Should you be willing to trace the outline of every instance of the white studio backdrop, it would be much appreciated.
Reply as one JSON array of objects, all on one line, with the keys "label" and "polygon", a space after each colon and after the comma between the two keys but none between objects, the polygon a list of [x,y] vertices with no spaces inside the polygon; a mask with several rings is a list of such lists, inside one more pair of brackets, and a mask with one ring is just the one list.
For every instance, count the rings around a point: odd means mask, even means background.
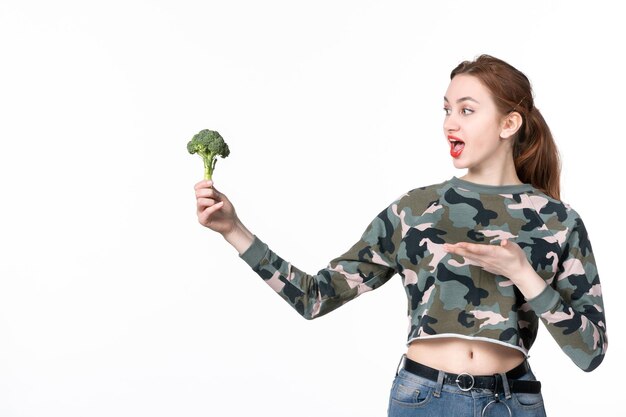
[{"label": "white studio backdrop", "polygon": [[0,417],[201,416],[384,416],[397,361],[406,348],[406,300],[399,278],[318,320],[306,322],[255,275],[220,237],[197,224],[193,186],[203,176],[200,158],[187,154],[186,143],[200,128],[219,130],[231,147],[231,156],[217,163],[215,185],[232,199],[243,221],[278,253],[306,271],[315,272],[354,243],[371,219],[401,193],[455,176],[442,130],[442,100],[451,70],[459,62],[486,52],[504,59],[528,74],[535,88],[536,102],[553,130],[563,157],[563,199],[580,212],[590,233],[605,293],[610,345],[604,365],[587,375],[574,366],[542,327],[530,360],[544,387],[549,416],[622,415],[618,394],[623,369],[624,329],[617,298],[624,293],[623,256],[619,247],[624,132],[621,99],[626,96],[622,73],[624,28],[619,2],[533,1],[314,1],[0,1]]}]

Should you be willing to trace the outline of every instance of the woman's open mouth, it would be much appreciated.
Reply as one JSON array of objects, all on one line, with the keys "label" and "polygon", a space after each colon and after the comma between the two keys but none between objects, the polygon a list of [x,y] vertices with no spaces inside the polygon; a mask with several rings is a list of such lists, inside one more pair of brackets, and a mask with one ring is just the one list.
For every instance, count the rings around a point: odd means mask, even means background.
[{"label": "woman's open mouth", "polygon": [[448,138],[450,145],[450,155],[454,158],[458,158],[461,154],[464,148],[465,144],[462,140],[456,137],[452,136],[448,136]]}]

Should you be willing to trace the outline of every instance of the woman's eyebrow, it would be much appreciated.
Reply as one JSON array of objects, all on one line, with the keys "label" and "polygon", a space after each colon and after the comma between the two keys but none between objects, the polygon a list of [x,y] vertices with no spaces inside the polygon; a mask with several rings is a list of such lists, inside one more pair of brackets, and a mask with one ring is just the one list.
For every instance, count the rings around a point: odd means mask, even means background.
[{"label": "woman's eyebrow", "polygon": [[[469,96],[465,96],[467,97],[458,98],[460,99],[456,100],[456,103],[459,103],[463,101],[472,101],[478,104],[480,104],[477,100]],[[449,102],[449,100],[444,95],[444,100],[445,102]]]}]

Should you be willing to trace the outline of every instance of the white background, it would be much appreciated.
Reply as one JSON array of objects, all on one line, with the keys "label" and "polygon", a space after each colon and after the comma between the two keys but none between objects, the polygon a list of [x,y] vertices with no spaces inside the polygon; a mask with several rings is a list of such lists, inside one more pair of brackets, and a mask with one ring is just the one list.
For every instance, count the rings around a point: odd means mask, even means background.
[{"label": "white background", "polygon": [[318,320],[306,322],[253,273],[222,238],[197,224],[193,186],[203,176],[200,158],[187,154],[186,143],[200,128],[218,129],[231,147],[231,157],[218,162],[215,178],[218,188],[231,198],[245,223],[284,258],[312,273],[352,245],[372,218],[393,199],[407,190],[464,174],[453,169],[442,131],[442,100],[452,67],[483,52],[503,58],[526,73],[535,86],[536,102],[553,130],[563,157],[562,198],[580,212],[588,228],[602,278],[611,347],[604,363],[591,374],[582,373],[562,352],[542,327],[530,361],[543,385],[550,416],[616,415],[623,412],[619,395],[623,381],[624,327],[618,297],[624,292],[623,251],[618,246],[622,225],[624,124],[623,41],[626,36],[618,1],[313,1],[24,1],[0,0],[0,417],[279,415],[385,416],[389,389],[406,338],[406,300],[399,278]]}]

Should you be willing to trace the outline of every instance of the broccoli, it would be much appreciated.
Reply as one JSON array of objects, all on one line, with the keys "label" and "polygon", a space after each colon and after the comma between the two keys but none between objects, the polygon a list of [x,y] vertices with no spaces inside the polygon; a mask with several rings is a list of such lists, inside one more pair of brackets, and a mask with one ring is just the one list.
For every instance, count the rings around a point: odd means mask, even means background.
[{"label": "broccoli", "polygon": [[205,129],[197,133],[187,144],[187,149],[190,154],[196,153],[203,158],[204,166],[204,177],[207,181],[211,179],[217,161],[217,157],[220,156],[224,158],[228,156],[230,152],[228,146],[218,132]]}]

